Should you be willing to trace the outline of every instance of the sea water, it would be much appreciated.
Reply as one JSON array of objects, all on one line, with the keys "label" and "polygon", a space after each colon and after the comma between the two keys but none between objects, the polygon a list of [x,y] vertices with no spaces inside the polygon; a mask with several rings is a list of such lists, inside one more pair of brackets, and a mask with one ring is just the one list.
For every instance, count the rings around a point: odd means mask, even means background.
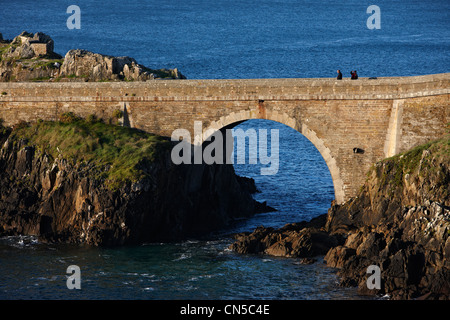
[{"label": "sea water", "polygon": [[[386,1],[238,0],[187,0],[71,1],[0,0],[0,31],[5,39],[11,39],[23,31],[47,33],[55,40],[55,51],[63,55],[69,50],[78,48],[109,55],[134,57],[138,62],[151,68],[177,68],[190,79],[335,77],[337,68],[348,78],[350,70],[357,70],[360,77],[405,76],[450,72],[450,26],[449,22],[450,2],[446,0],[426,1]],[[253,120],[238,125],[243,129],[279,129],[279,170],[276,175],[262,176],[258,165],[234,165],[238,174],[254,178],[260,193],[255,194],[256,200],[265,201],[278,211],[256,215],[251,218],[237,221],[224,230],[180,243],[151,243],[133,247],[97,248],[86,246],[43,244],[33,237],[8,237],[0,239],[0,299],[361,299],[353,288],[339,288],[335,270],[325,266],[321,256],[313,265],[301,265],[298,260],[259,255],[239,255],[227,249],[233,240],[230,234],[251,230],[260,225],[280,227],[287,223],[310,219],[326,212],[334,198],[333,183],[328,169],[318,150],[302,135],[289,127],[271,121]],[[66,285],[69,265],[79,265],[81,273],[81,290],[69,290]],[[72,13],[65,12],[70,5],[78,5],[81,11],[81,29],[67,29],[67,20]],[[369,30],[366,23],[371,14],[365,11],[373,3],[380,8],[380,29]]]}]

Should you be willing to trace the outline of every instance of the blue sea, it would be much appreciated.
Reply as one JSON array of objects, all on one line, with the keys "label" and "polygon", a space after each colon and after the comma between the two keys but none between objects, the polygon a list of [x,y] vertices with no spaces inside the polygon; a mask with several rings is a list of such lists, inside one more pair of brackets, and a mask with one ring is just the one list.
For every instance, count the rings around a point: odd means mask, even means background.
[{"label": "blue sea", "polygon": [[[48,33],[55,42],[55,51],[64,56],[68,50],[78,48],[109,55],[134,57],[139,63],[152,68],[177,68],[190,79],[335,77],[337,68],[348,78],[351,70],[357,70],[360,77],[408,76],[450,72],[450,0],[417,1],[383,0],[314,1],[310,0],[131,0],[127,1],[47,0],[0,0],[0,31],[5,39],[11,39],[23,31]],[[260,192],[255,195],[256,199],[276,208],[276,212],[261,214],[239,221],[216,233],[178,243],[151,243],[140,246],[113,248],[44,244],[31,237],[10,237],[0,239],[0,299],[282,299],[291,300],[316,299],[320,300],[365,299],[357,294],[355,289],[338,287],[335,269],[326,268],[320,256],[315,264],[303,265],[294,259],[249,255],[239,255],[226,249],[234,241],[230,235],[236,232],[251,231],[259,225],[280,227],[287,223],[310,219],[326,212],[334,198],[333,183],[328,169],[320,154],[310,142],[298,132],[279,123],[262,120],[251,120],[238,125],[244,129],[279,129],[279,170],[276,175],[260,176],[260,165],[234,165],[238,174],[254,178]],[[69,290],[66,285],[67,275],[66,270],[69,265],[79,265],[81,272],[81,290]],[[372,3],[380,8],[380,29],[368,29],[366,22],[372,14],[365,12]],[[71,4],[80,7],[80,29],[68,29],[66,21],[73,14],[65,12]]]}]

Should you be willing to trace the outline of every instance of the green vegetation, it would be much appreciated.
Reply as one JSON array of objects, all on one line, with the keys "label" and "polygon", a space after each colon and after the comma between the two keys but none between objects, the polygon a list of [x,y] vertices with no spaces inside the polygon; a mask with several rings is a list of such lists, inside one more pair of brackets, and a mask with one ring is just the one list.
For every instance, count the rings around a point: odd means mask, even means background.
[{"label": "green vegetation", "polygon": [[3,142],[3,138],[9,134],[11,130],[10,128],[4,126],[4,119],[2,118],[0,118],[0,143]]},{"label": "green vegetation", "polygon": [[[0,47],[0,62],[3,58],[2,57],[5,52],[7,52],[10,48],[14,48],[14,49],[18,47],[22,44],[22,42],[19,37],[18,39],[17,37],[16,41],[8,43],[2,43]],[[10,60],[9,58],[8,60]]]},{"label": "green vegetation", "polygon": [[81,79],[86,80],[89,76],[84,74],[79,76],[78,76],[75,74],[71,74],[66,76],[61,76],[55,77],[55,81],[61,81],[63,79]]},{"label": "green vegetation", "polygon": [[[10,48],[17,48],[20,44],[20,38],[14,42],[8,43],[0,43],[0,63],[4,63],[9,68],[14,68],[18,67],[22,69],[33,69],[52,70],[57,69],[55,63],[63,64],[64,60],[62,57],[55,53],[48,55],[42,55],[38,57],[29,58],[13,57],[7,55],[6,52],[10,52]],[[37,78],[31,79],[29,81],[46,81],[52,78],[49,76],[45,76]],[[15,76],[11,76],[10,81],[14,81]]]},{"label": "green vegetation", "polygon": [[125,183],[136,182],[143,178],[147,175],[145,169],[146,165],[156,160],[165,150],[169,150],[171,145],[169,141],[162,137],[129,128],[109,125],[97,120],[95,116],[91,116],[84,120],[72,113],[66,113],[60,116],[60,121],[53,122],[49,121],[39,121],[33,124],[17,126],[11,135],[12,141],[19,141],[26,138],[27,143],[34,146],[39,150],[54,158],[61,157],[67,160],[73,165],[88,164],[94,177],[103,181],[110,190],[117,190]]},{"label": "green vegetation", "polygon": [[418,146],[408,151],[383,160],[372,168],[369,172],[369,177],[375,169],[380,180],[381,185],[389,185],[392,194],[399,188],[403,187],[404,180],[407,175],[412,175],[429,180],[432,175],[436,187],[442,186],[447,187],[450,182],[443,172],[443,168],[438,164],[446,164],[450,163],[450,135],[448,134],[441,139]]},{"label": "green vegetation", "polygon": [[115,110],[113,113],[113,117],[117,119],[119,119],[123,117],[123,112],[120,110]]},{"label": "green vegetation", "polygon": [[[77,78],[77,75],[73,74],[69,75],[67,75],[66,78],[72,79]],[[86,77],[88,76],[84,76],[82,77]]]},{"label": "green vegetation", "polygon": [[38,58],[29,59],[32,61],[37,61],[37,63],[33,64],[34,69],[35,68],[50,69],[56,69],[55,63],[60,63],[58,64],[62,65],[64,61],[64,59],[54,59],[48,60],[44,59],[42,56]]},{"label": "green vegetation", "polygon": [[59,121],[62,123],[74,123],[78,121],[82,120],[82,118],[76,115],[72,112],[68,112],[61,114],[59,117]]},{"label": "green vegetation", "polygon": [[97,119],[97,116],[93,114],[92,114],[90,115],[86,118],[86,121],[90,123],[94,123],[100,120]]},{"label": "green vegetation", "polygon": [[52,78],[49,76],[45,76],[43,77],[38,77],[30,79],[30,81],[35,82],[44,81],[46,81]]},{"label": "green vegetation", "polygon": [[0,62],[2,59],[2,57],[4,53],[10,46],[7,44],[0,44]]}]

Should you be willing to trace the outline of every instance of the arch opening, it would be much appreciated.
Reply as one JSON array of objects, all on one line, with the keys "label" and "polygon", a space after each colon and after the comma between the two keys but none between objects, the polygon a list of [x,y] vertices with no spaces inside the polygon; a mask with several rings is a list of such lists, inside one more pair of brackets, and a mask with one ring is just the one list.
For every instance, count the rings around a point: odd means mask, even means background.
[{"label": "arch opening", "polygon": [[[245,131],[249,129],[261,130],[279,130],[279,171],[273,175],[261,175],[260,168],[268,165],[259,162],[253,165],[249,163],[250,149],[260,147],[251,144],[249,138],[246,142],[246,163],[237,164],[237,149],[236,142],[234,138],[235,145],[233,149],[233,166],[237,175],[254,179],[256,188],[260,191],[252,195],[258,202],[265,202],[278,211],[273,212],[261,213],[256,216],[240,222],[235,225],[237,232],[252,230],[262,224],[266,227],[280,228],[287,223],[293,223],[301,221],[307,221],[319,215],[326,213],[334,196],[334,187],[330,172],[323,158],[314,145],[302,134],[283,124],[277,122],[265,120],[250,120],[241,123],[233,128]],[[271,150],[270,139],[268,137],[268,149]]]},{"label": "arch opening", "polygon": [[254,112],[251,110],[245,110],[238,113],[232,113],[223,117],[216,121],[212,121],[208,127],[203,130],[203,135],[200,139],[203,141],[209,139],[212,134],[217,131],[224,131],[224,129],[232,129],[249,120],[269,120],[272,122],[281,124],[289,127],[300,133],[299,135],[307,139],[315,148],[320,154],[322,159],[325,163],[331,176],[334,190],[334,198],[338,204],[344,203],[345,198],[344,185],[341,177],[339,168],[336,161],[332,155],[330,149],[325,145],[324,141],[317,136],[316,132],[310,129],[307,125],[284,113],[266,111],[263,118],[258,112]]}]

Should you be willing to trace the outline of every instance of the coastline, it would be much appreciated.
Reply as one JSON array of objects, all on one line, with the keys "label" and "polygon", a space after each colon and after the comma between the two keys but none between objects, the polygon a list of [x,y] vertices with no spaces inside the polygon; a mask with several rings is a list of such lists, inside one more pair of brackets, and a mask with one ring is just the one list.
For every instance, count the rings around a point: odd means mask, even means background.
[{"label": "coastline", "polygon": [[[239,216],[248,216],[259,210],[257,204],[251,200],[247,182],[233,175],[233,169],[222,167],[172,170],[167,159],[159,159],[155,169],[153,161],[143,163],[144,170],[155,170],[144,179],[139,175],[123,185],[121,180],[112,189],[98,177],[115,165],[107,164],[98,169],[89,160],[81,164],[60,152],[53,155],[42,151],[45,146],[27,143],[33,138],[29,135],[12,141],[1,139],[4,170],[2,195],[7,198],[2,207],[2,234],[38,234],[43,241],[84,243],[103,246],[134,244],[150,241],[176,241],[190,235],[197,235],[223,226],[239,212]],[[314,264],[317,256],[323,256],[329,266],[337,269],[343,286],[357,286],[360,293],[370,295],[389,295],[394,299],[445,299],[449,297],[449,261],[450,249],[448,219],[449,215],[448,172],[448,137],[438,142],[429,143],[402,154],[375,164],[358,196],[342,205],[332,205],[327,214],[306,222],[292,223],[277,230],[261,227],[252,232],[236,235],[236,242],[229,247],[242,254],[257,253],[300,259],[301,264]],[[42,64],[34,55],[28,56],[33,48],[29,40],[16,38],[1,53],[8,68],[24,59],[34,59],[33,65],[23,64],[30,71],[5,77],[10,81],[53,81],[54,63],[62,62],[61,72],[65,76],[55,81],[145,81],[156,78],[129,57],[122,59],[80,51],[72,52],[63,60],[58,55]],[[378,266],[384,275],[382,286],[374,290],[367,287],[367,269],[373,265]],[[156,188],[165,190],[166,194],[150,203],[143,198],[152,197],[157,177],[160,184]],[[158,230],[165,224],[164,212],[160,207],[177,213],[171,216],[167,229]],[[157,219],[148,218],[135,212],[146,212],[147,207],[155,208]],[[41,71],[51,72],[53,76],[37,76],[34,70],[37,65]],[[138,230],[145,229],[159,235],[154,238]],[[76,58],[87,59],[81,65],[71,65]],[[182,79],[176,68],[168,77]],[[178,207],[174,204],[180,195],[186,201]],[[38,40],[50,44],[51,40],[37,34]],[[92,68],[92,61],[99,59],[101,67]],[[120,120],[121,116],[112,114],[110,123]],[[192,188],[200,192],[199,196],[191,195]],[[220,185],[219,191],[210,189],[211,185]],[[21,123],[18,129],[24,129],[30,125]],[[110,69],[118,72],[104,73],[103,69]],[[92,171],[94,176],[85,175],[84,171]],[[73,206],[66,204],[68,194]],[[21,37],[30,38],[34,35],[22,34]],[[5,128],[5,138],[9,136],[9,129]],[[176,198],[164,196],[168,194],[176,194]],[[180,177],[185,188],[179,187]],[[190,205],[192,210],[183,210]],[[225,213],[222,205],[227,204]]]},{"label": "coastline", "polygon": [[62,115],[59,122],[39,121],[33,124],[23,123],[13,129],[1,128],[0,173],[2,200],[0,204],[0,235],[37,235],[41,241],[55,242],[82,243],[100,246],[113,246],[158,241],[176,241],[222,228],[234,219],[273,209],[254,200],[251,195],[255,188],[252,180],[237,177],[231,165],[174,165],[170,157],[172,142],[166,138],[103,122],[94,118],[83,119],[69,113]]},{"label": "coastline", "polygon": [[[289,224],[279,229],[261,227],[252,232],[237,234],[230,249],[242,254],[259,254],[288,257],[296,259],[305,264],[315,263],[317,255],[325,255],[324,259],[329,267],[337,268],[341,286],[358,287],[358,292],[363,295],[374,296],[388,296],[392,299],[450,299],[450,201],[448,183],[450,177],[449,162],[450,139],[447,137],[419,146],[407,152],[379,162],[373,166],[358,196],[342,205],[333,204],[327,213],[308,222]],[[368,288],[368,269],[370,265],[380,267],[380,286],[376,288]]]}]

